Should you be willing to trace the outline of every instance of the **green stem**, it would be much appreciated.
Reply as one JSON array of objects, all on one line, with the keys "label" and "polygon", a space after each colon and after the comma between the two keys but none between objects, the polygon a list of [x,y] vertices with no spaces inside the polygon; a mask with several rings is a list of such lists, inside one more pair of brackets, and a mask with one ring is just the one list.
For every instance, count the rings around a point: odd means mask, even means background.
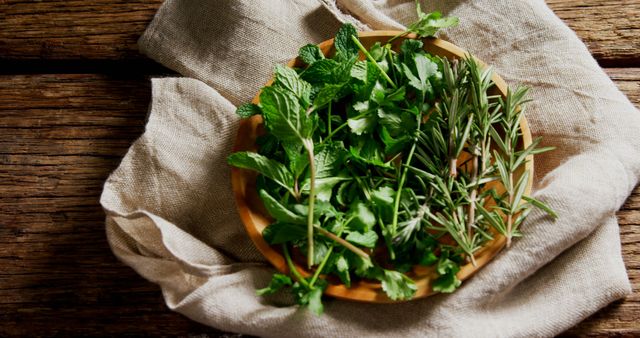
[{"label": "green stem", "polygon": [[[329,140],[338,132],[347,126],[348,126],[348,122],[349,121],[345,122],[329,133],[320,143],[320,145],[325,144],[323,143]],[[370,114],[368,113],[363,113],[351,118],[352,119],[359,119],[368,115]]]},{"label": "green stem", "polygon": [[[400,167],[403,169],[398,186],[398,189],[395,198],[394,204],[393,219],[390,231],[390,235],[394,236],[396,233],[398,221],[398,215],[402,191],[406,178],[416,147],[418,141],[417,134],[414,137],[412,146],[406,160],[404,164],[401,163]],[[420,131],[422,116],[422,114],[420,114],[417,120],[417,130]]]},{"label": "green stem", "polygon": [[323,228],[316,226],[317,231],[321,234],[330,239],[331,239],[345,247],[347,249],[367,260],[370,260],[370,256],[365,252],[347,241],[339,237]]},{"label": "green stem", "polygon": [[[309,283],[309,287],[313,287],[322,270],[323,270],[331,254],[334,249],[336,243],[332,243],[330,247],[324,257],[321,263],[316,270]],[[344,229],[345,225],[351,222],[355,217],[356,216],[352,216],[352,217],[342,224],[338,232],[337,236],[340,237]]]},{"label": "green stem", "polygon": [[328,109],[328,120],[327,118],[328,123],[326,124],[328,124],[327,128],[330,135],[333,133],[331,133],[332,129],[332,102],[329,102]]},{"label": "green stem", "polygon": [[338,132],[348,125],[347,121],[335,129],[328,134],[326,138],[324,138],[320,144],[322,144],[330,139]]},{"label": "green stem", "polygon": [[286,262],[290,272],[294,277],[296,279],[304,286],[308,288],[309,288],[309,285],[305,279],[299,272],[295,266],[292,260],[286,244],[283,244],[282,246],[285,257]]},{"label": "green stem", "polygon": [[387,41],[387,43],[390,43],[396,39],[407,35],[411,32],[409,31],[408,30],[394,36]]},{"label": "green stem", "polygon": [[417,142],[414,142],[411,148],[404,166],[400,179],[398,186],[398,191],[397,191],[394,203],[393,219],[390,231],[390,234],[393,236],[396,232],[398,221],[398,214],[400,202],[402,191],[406,178],[408,170],[408,167],[410,164],[415,151],[416,145]]},{"label": "green stem", "polygon": [[381,72],[386,81],[394,88],[397,88],[396,84],[393,81],[388,75],[380,66],[377,62],[361,43],[357,37],[353,35],[351,37],[354,42],[358,47],[362,53],[366,56],[368,60],[372,62]]},{"label": "green stem", "polygon": [[378,218],[378,224],[380,227],[383,234],[383,237],[388,250],[390,259],[393,260],[395,259],[395,252],[392,245],[391,238],[391,237],[388,231],[381,218],[379,216]]},{"label": "green stem", "polygon": [[307,253],[307,264],[309,269],[313,265],[314,243],[314,237],[313,239],[314,231],[314,215],[315,193],[315,171],[314,154],[313,141],[309,139],[305,139],[303,143],[307,151],[309,162],[310,182],[310,186],[308,206],[307,229],[308,250]]}]

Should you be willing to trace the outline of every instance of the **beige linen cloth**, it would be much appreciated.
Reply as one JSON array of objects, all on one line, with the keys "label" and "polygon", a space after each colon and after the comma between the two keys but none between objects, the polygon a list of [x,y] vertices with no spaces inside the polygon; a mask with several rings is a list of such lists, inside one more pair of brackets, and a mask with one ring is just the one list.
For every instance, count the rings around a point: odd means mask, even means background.
[{"label": "beige linen cloth", "polygon": [[536,157],[534,196],[549,203],[560,217],[554,222],[540,212],[533,212],[523,227],[525,235],[454,293],[392,305],[367,304],[327,299],[324,315],[318,317],[295,306],[287,295],[257,297],[254,289],[266,286],[273,271],[246,236],[235,206],[230,184],[230,171],[225,160],[231,149],[238,123],[234,106],[249,100],[269,77],[275,63],[281,63],[297,55],[298,46],[331,38],[343,21],[355,22],[361,29],[399,29],[416,18],[412,0],[290,0],[234,1],[166,0],[139,42],[142,52],[187,77],[153,79],[153,97],[146,129],[105,184],[101,202],[107,214],[107,235],[115,255],[143,276],[160,285],[168,307],[192,319],[222,330],[271,337],[449,336],[468,337],[518,337],[551,336],[568,329],[607,304],[631,292],[621,255],[616,213],[640,177],[640,114],[602,71],[575,34],[561,22],[542,1],[423,1],[424,11],[438,10],[460,17],[461,26],[447,30],[443,38],[463,47],[488,63],[510,84],[531,85],[533,102],[526,114],[534,136],[544,136],[544,145],[557,146],[557,150]]}]

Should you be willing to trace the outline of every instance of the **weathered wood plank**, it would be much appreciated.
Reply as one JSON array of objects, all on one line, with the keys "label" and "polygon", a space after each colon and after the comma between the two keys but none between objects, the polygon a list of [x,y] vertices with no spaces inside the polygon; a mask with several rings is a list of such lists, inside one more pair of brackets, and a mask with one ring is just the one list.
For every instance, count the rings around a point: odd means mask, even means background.
[{"label": "weathered wood plank", "polygon": [[549,6],[585,43],[595,58],[604,66],[640,66],[640,57],[638,51],[640,44],[640,2],[635,0],[545,0]]},{"label": "weathered wood plank", "polygon": [[79,0],[69,1],[55,0],[37,1],[8,0],[0,2],[0,57],[7,59],[96,59],[100,60],[133,59],[141,57],[137,51],[136,41],[163,1],[159,0],[137,0],[133,1],[117,0],[107,0],[89,1]]},{"label": "weathered wood plank", "polygon": [[[42,60],[139,60],[145,58],[137,52],[136,41],[162,2],[162,0],[145,0],[127,1],[121,0],[75,1],[47,0],[34,2],[21,0],[0,0],[0,59],[11,60],[37,59]],[[640,65],[640,57],[637,52],[640,46],[640,2],[633,0],[618,1],[614,0],[546,0],[549,5],[586,43],[594,56],[603,64],[609,66],[622,65],[627,66]]]},{"label": "weathered wood plank", "polygon": [[[219,335],[217,331],[192,322],[168,310],[163,303],[157,286],[145,281],[114,258],[104,236],[104,217],[98,202],[104,180],[117,165],[129,145],[142,132],[150,94],[148,79],[144,77],[116,78],[103,75],[58,75],[0,76],[0,201],[0,321],[0,336],[15,335],[52,335],[101,334],[107,326],[110,333],[179,335],[198,334]],[[611,305],[571,330],[567,334],[598,336],[613,333],[640,334],[637,319],[640,307],[640,188],[636,188],[619,214],[624,256],[635,293],[626,300]],[[636,105],[640,105],[640,68],[630,69],[607,69],[608,73]]]},{"label": "weathered wood plank", "polygon": [[98,202],[104,180],[117,165],[131,143],[142,132],[150,94],[149,80],[143,76],[122,79],[101,75],[32,75],[32,76],[0,76],[0,267],[0,336],[101,335],[105,334],[174,335],[220,335],[218,331],[198,324],[167,310],[157,286],[145,281],[111,254],[104,233],[104,215]]}]

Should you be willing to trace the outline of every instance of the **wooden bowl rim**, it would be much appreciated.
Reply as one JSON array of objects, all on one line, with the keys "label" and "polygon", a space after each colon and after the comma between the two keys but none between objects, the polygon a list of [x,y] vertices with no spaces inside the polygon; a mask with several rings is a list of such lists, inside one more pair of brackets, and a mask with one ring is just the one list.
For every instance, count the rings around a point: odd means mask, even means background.
[{"label": "wooden bowl rim", "polygon": [[[282,254],[266,242],[257,228],[255,221],[268,219],[268,216],[254,213],[249,207],[247,196],[247,175],[252,175],[246,170],[232,167],[231,176],[233,190],[239,214],[249,236],[258,249],[271,264],[279,271],[283,273],[288,273],[288,267]],[[402,302],[389,299],[383,291],[379,283],[373,283],[365,281],[360,281],[355,283],[349,288],[342,284],[331,284],[325,289],[325,294],[341,299],[355,301],[375,303],[391,303]],[[477,266],[468,263],[462,266],[457,276],[463,282],[485,265],[501,251],[506,243],[506,238],[502,235],[496,234],[493,240],[488,243],[475,255]],[[262,123],[262,116],[255,116],[249,119],[241,119],[233,151],[256,150],[246,145],[246,132],[255,132],[256,126]],[[469,55],[465,50],[447,41],[437,38],[422,38],[426,48],[429,44],[450,53],[459,59]],[[434,271],[428,272],[414,279],[418,290],[411,300],[425,297],[437,293],[432,290],[430,283],[435,275]],[[378,31],[358,32],[360,38],[370,38],[384,40],[397,35],[402,31],[382,30]],[[528,147],[532,141],[531,133],[525,115],[520,122],[523,147]],[[530,172],[525,194],[530,194],[533,182],[533,156],[528,156],[524,169]],[[495,71],[492,78],[499,92],[504,96],[507,92],[507,84]],[[333,45],[333,38],[317,44],[324,51],[330,49]],[[302,276],[308,277],[310,273],[301,265],[293,263]],[[292,68],[297,61],[296,57],[286,64]],[[400,39],[416,38],[415,34],[410,34]],[[259,103],[259,91],[252,102]],[[270,79],[265,85],[270,85],[274,79]],[[476,59],[480,64],[485,65],[483,61]]]}]

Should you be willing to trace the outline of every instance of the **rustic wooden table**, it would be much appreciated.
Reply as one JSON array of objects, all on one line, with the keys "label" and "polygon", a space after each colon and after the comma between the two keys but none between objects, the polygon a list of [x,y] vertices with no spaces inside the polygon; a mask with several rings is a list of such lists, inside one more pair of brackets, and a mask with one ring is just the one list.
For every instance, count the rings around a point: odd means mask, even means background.
[{"label": "rustic wooden table", "polygon": [[[103,228],[104,215],[98,202],[104,180],[117,165],[131,143],[143,130],[150,94],[149,77],[172,73],[137,53],[136,40],[161,4],[161,0],[30,1],[0,0],[0,336],[23,335],[180,335],[219,336],[223,333],[196,323],[167,309],[157,286],[146,281],[114,258],[107,245]],[[640,0],[547,0],[548,4],[586,43],[595,57],[618,86],[640,107]],[[623,254],[635,293],[624,300],[615,302],[570,330],[565,334],[585,336],[620,335],[640,335],[640,189],[636,189],[619,212]]]}]

